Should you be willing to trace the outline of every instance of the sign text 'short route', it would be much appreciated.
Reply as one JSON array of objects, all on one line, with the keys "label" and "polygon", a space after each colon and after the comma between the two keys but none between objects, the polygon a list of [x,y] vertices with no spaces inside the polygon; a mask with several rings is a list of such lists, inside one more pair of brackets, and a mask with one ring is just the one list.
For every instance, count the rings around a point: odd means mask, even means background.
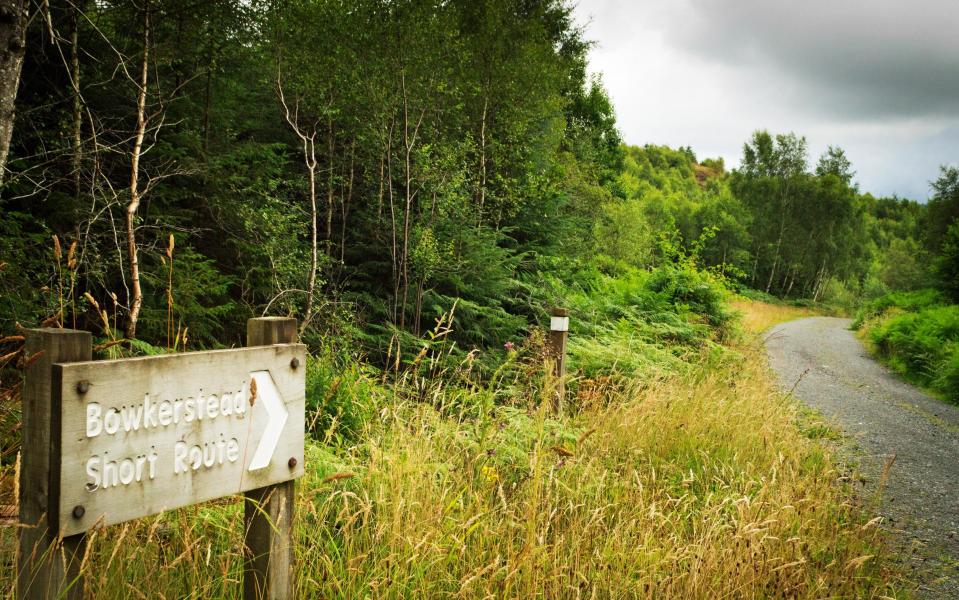
[{"label": "sign text 'short route'", "polygon": [[59,448],[52,448],[52,456],[61,458],[59,467],[51,470],[51,490],[60,490],[50,509],[56,509],[59,533],[65,536],[83,532],[96,525],[108,525],[293,479],[303,474],[304,429],[305,347],[299,343],[119,360],[54,364],[54,419],[59,419]]}]

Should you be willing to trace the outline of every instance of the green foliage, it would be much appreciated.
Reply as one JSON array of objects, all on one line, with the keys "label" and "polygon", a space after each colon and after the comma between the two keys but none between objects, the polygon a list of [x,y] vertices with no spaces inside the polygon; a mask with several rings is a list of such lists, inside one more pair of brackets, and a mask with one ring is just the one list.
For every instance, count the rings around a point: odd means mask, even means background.
[{"label": "green foliage", "polygon": [[0,290],[0,333],[12,333],[17,322],[26,325],[32,323],[38,313],[44,312],[44,296],[40,288],[44,285],[52,285],[49,275],[53,261],[49,251],[50,239],[42,222],[29,214],[16,212],[6,212],[0,203]]},{"label": "green foliage", "polygon": [[938,361],[937,371],[931,382],[931,387],[940,391],[955,402],[959,403],[959,360],[959,342],[953,341],[942,348],[941,354],[942,358]]},{"label": "green foliage", "polygon": [[820,158],[815,171],[816,175],[820,177],[824,177],[832,175],[838,178],[846,185],[852,185],[852,180],[855,174],[852,170],[852,165],[850,160],[846,156],[844,151],[840,147],[829,146],[827,150]]},{"label": "green foliage", "polygon": [[867,303],[858,311],[856,320],[853,325],[856,329],[860,328],[865,321],[881,316],[892,309],[909,312],[916,312],[945,303],[945,298],[937,290],[927,288],[911,292],[894,292],[878,298]]},{"label": "green foliage", "polygon": [[[698,159],[692,148],[626,147],[616,129],[614,107],[599,78],[587,75],[588,42],[565,0],[517,3],[510,0],[384,3],[377,0],[186,4],[181,0],[152,1],[147,101],[152,110],[139,172],[143,196],[135,221],[145,298],[136,348],[173,346],[185,331],[192,347],[242,344],[246,317],[264,313],[302,316],[309,301],[316,310],[302,337],[317,352],[330,339],[380,365],[412,365],[434,323],[457,306],[443,349],[451,364],[474,356],[475,372],[490,376],[501,366],[499,347],[528,337],[549,304],[579,304],[593,339],[578,350],[589,373],[600,374],[630,348],[646,362],[622,370],[668,367],[727,330],[723,288],[753,286],[775,295],[852,304],[859,296],[927,286],[926,264],[938,264],[948,288],[952,246],[925,237],[924,226],[953,210],[956,174],[944,168],[928,215],[917,203],[858,194],[851,163],[840,148],[830,147],[811,171],[804,137],[756,132],[744,146],[742,168],[728,174],[722,159]],[[61,308],[64,274],[72,291],[66,301],[81,327],[101,329],[103,318],[83,296],[99,298],[113,329],[122,329],[130,304],[129,255],[121,232],[129,188],[138,85],[121,74],[143,54],[145,5],[105,2],[51,6],[49,18],[31,24],[10,173],[0,197],[0,321],[6,331],[16,322],[34,324]],[[65,274],[43,249],[53,232],[79,243],[77,268]],[[72,75],[65,60],[74,19],[78,24],[82,116],[75,121]],[[79,126],[79,147],[63,133]],[[171,233],[178,245],[171,257],[164,253]]]},{"label": "green foliage", "polygon": [[925,239],[927,246],[931,252],[938,254],[947,238],[949,228],[959,221],[959,168],[943,166],[940,171],[940,176],[932,185],[933,194],[927,203],[925,223]]},{"label": "green foliage", "polygon": [[732,317],[725,304],[727,293],[723,286],[712,274],[699,270],[696,266],[692,256],[683,256],[673,263],[667,264],[653,272],[648,283],[649,289],[662,297],[682,314],[696,315],[712,327],[723,332]]},{"label": "green foliage", "polygon": [[872,303],[869,307],[872,317],[865,322],[861,316],[857,323],[866,327],[867,337],[874,345],[880,356],[885,359],[894,370],[911,380],[929,386],[954,402],[959,402],[959,388],[955,384],[959,378],[959,305],[942,305],[943,297],[932,289],[908,294],[893,294]]},{"label": "green foliage", "polygon": [[634,267],[643,267],[652,263],[655,241],[652,229],[647,222],[646,213],[641,202],[633,199],[622,201],[608,202],[602,206],[602,215],[595,225],[595,238],[598,251],[615,260]]},{"label": "green foliage", "polygon": [[934,269],[941,290],[955,303],[959,303],[959,219],[948,228],[942,243],[940,253],[935,262]]},{"label": "green foliage", "polygon": [[247,141],[233,145],[210,159],[209,166],[209,183],[212,194],[210,200],[216,220],[223,232],[223,237],[213,243],[207,238],[202,245],[206,252],[217,259],[219,268],[231,274],[242,293],[239,299],[245,304],[256,307],[270,307],[272,314],[300,314],[306,301],[303,291],[306,287],[309,261],[308,230],[303,224],[302,207],[291,199],[301,197],[307,184],[301,173],[294,173],[289,149],[285,144],[275,143],[266,144]]},{"label": "green foliage", "polygon": [[[226,332],[239,330],[251,315],[240,312],[231,297],[230,290],[234,282],[231,277],[220,272],[214,262],[189,246],[176,246],[172,258],[164,256],[158,268],[148,269],[144,281],[146,299],[141,316],[142,338],[161,341],[169,347],[173,346],[173,339],[166,340],[168,329],[175,335],[179,331],[187,330],[188,339],[197,347],[215,347],[229,343]],[[168,287],[172,293],[172,313],[168,314],[166,291]],[[169,278],[172,273],[172,287]],[[238,338],[235,343],[243,343]]]},{"label": "green foliage", "polygon": [[858,293],[850,287],[849,283],[834,277],[830,277],[824,282],[820,295],[819,302],[823,305],[837,310],[842,314],[852,312],[858,308],[860,300]]},{"label": "green foliage", "polygon": [[854,280],[859,275],[866,256],[865,205],[861,202],[852,181],[851,165],[841,149],[832,147],[821,157],[814,173],[808,172],[808,159],[805,139],[792,134],[774,136],[759,130],[744,147],[742,167],[732,174],[730,186],[751,216],[751,253],[753,260],[748,269],[750,285],[779,296],[810,297],[815,300],[821,299],[831,278],[841,281]]},{"label": "green foliage", "polygon": [[650,272],[628,267],[615,276],[605,275],[595,271],[581,272],[576,285],[564,291],[565,303],[575,316],[571,324],[570,367],[589,379],[616,374],[626,376],[662,374],[682,370],[686,361],[714,338],[722,335],[732,316],[725,304],[726,293],[722,284],[712,275],[697,269],[692,263],[665,264]]},{"label": "green foliage", "polygon": [[[138,171],[143,196],[134,222],[145,301],[138,334],[147,344],[170,346],[177,332],[187,331],[192,348],[242,343],[245,317],[261,313],[304,315],[314,276],[314,316],[303,338],[314,345],[325,334],[351,328],[348,340],[362,342],[373,359],[385,358],[394,336],[418,339],[439,315],[460,304],[453,336],[464,353],[522,336],[547,300],[536,288],[542,269],[559,267],[565,277],[594,254],[593,231],[602,206],[612,199],[606,184],[620,174],[624,154],[611,102],[599,79],[586,75],[587,48],[567,2],[358,2],[208,3],[198,7],[176,0],[158,0],[145,6],[111,2],[50,6],[48,21],[30,26],[10,176],[0,196],[4,296],[0,300],[2,327],[35,323],[50,315],[53,270],[41,249],[52,233],[78,232],[81,251],[75,297],[87,292],[111,308],[111,320],[122,330],[131,304],[130,262],[122,232],[131,176],[131,144],[138,121],[135,77],[150,10],[146,140]],[[82,119],[74,118],[68,44],[77,21]],[[171,282],[165,246],[171,232],[178,242]],[[102,318],[83,303],[80,325],[98,327]],[[79,148],[64,132],[79,126]],[[33,185],[36,170],[43,170],[44,186]],[[310,272],[315,242],[318,272]]]},{"label": "green foliage", "polygon": [[598,251],[626,264],[640,267],[656,265],[668,259],[661,251],[658,234],[671,231],[672,243],[688,250],[710,229],[715,230],[705,240],[698,253],[703,263],[730,274],[743,272],[750,264],[748,225],[750,218],[741,202],[730,191],[723,164],[717,160],[697,164],[691,148],[675,150],[665,147],[649,145],[641,148],[627,146],[623,172],[611,185],[616,199],[603,206],[603,212],[594,229]]},{"label": "green foliage", "polygon": [[915,290],[923,286],[925,282],[924,272],[924,262],[925,254],[919,242],[912,237],[892,239],[887,249],[883,252],[880,260],[879,277],[884,285],[889,289],[906,291]]},{"label": "green foliage", "polygon": [[374,410],[377,385],[374,371],[368,366],[353,357],[338,355],[327,348],[308,356],[306,382],[306,419],[309,433],[316,439],[339,445],[347,444],[356,440]]}]

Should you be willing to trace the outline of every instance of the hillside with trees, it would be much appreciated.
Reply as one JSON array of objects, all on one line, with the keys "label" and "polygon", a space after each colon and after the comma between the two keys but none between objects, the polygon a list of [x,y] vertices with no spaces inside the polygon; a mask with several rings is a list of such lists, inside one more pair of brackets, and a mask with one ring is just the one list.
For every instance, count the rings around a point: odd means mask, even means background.
[{"label": "hillside with trees", "polygon": [[615,257],[628,256],[633,265],[647,267],[657,264],[657,241],[662,234],[687,250],[697,249],[705,265],[723,272],[735,288],[751,289],[782,298],[837,302],[853,309],[860,299],[934,284],[935,274],[924,269],[926,253],[939,254],[934,226],[927,235],[927,223],[949,221],[935,215],[938,200],[934,199],[927,205],[900,198],[876,198],[860,191],[854,181],[853,166],[840,148],[831,147],[811,166],[805,139],[794,134],[773,135],[759,130],[744,145],[741,167],[727,173],[721,160],[704,159],[700,164],[691,148],[672,149],[661,147],[628,148],[623,172],[610,187],[617,200],[605,210],[610,214],[621,213],[620,222],[639,224],[635,227],[625,227],[622,234],[604,224],[618,221],[610,217],[600,221],[598,243],[605,254]]}]

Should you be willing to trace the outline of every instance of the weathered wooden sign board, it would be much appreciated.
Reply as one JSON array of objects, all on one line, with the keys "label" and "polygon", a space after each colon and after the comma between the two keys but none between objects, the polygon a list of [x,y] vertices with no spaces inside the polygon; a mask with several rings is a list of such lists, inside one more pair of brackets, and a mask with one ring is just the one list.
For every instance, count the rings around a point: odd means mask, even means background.
[{"label": "weathered wooden sign board", "polygon": [[305,379],[305,346],[297,343],[117,360],[57,364],[53,366],[51,461],[51,512],[51,528],[64,537],[83,532],[95,526],[113,524],[228,495],[232,495],[297,478],[303,474]]}]

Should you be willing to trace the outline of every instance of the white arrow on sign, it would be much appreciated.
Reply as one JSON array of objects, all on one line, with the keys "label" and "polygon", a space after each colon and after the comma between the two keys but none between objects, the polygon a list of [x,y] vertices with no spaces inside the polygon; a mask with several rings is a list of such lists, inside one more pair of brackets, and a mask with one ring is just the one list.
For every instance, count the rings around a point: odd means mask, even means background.
[{"label": "white arrow on sign", "polygon": [[248,470],[253,471],[269,466],[288,417],[288,411],[282,399],[279,391],[269,371],[259,371],[250,373],[251,377],[256,383],[256,400],[263,405],[267,412],[268,422],[251,461]]}]

